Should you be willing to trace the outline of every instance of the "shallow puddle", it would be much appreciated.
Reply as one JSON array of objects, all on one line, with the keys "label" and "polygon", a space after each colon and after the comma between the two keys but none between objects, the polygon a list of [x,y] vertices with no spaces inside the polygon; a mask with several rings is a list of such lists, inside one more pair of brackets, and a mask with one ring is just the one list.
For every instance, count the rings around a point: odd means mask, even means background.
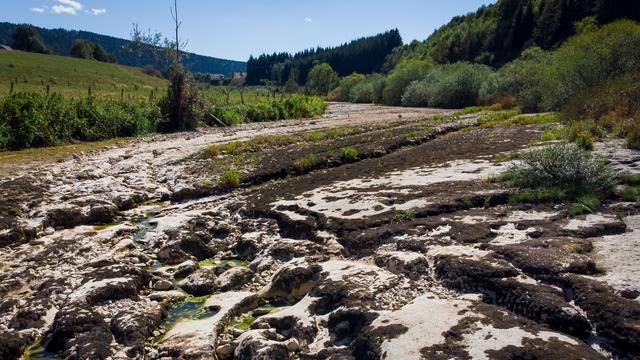
[{"label": "shallow puddle", "polygon": [[228,264],[234,267],[248,267],[249,263],[248,261],[236,259],[206,259],[198,263],[200,267],[213,267],[224,266]]},{"label": "shallow puddle", "polygon": [[183,320],[199,320],[215,316],[219,310],[205,307],[204,305],[208,297],[201,297],[199,298],[192,298],[178,303],[170,309],[167,317],[160,326],[158,329],[162,334],[153,339],[157,342],[161,341],[169,330],[179,322]]}]

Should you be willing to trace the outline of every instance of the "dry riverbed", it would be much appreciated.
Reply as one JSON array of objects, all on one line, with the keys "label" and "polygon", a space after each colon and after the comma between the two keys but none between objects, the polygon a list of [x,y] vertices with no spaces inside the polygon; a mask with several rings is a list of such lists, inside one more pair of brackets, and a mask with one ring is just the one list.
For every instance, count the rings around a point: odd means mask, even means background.
[{"label": "dry riverbed", "polygon": [[[510,155],[531,148],[546,125],[479,126],[480,113],[454,117],[445,110],[396,108],[333,103],[321,118],[245,125],[230,129],[207,129],[187,134],[159,135],[96,147],[81,153],[22,153],[1,157],[0,190],[0,359],[129,359],[515,359],[623,359],[640,357],[640,205],[611,199],[600,213],[571,217],[568,204],[509,204],[510,189],[505,183],[488,181],[511,167]],[[621,171],[640,172],[640,155],[615,142],[598,145]]]}]

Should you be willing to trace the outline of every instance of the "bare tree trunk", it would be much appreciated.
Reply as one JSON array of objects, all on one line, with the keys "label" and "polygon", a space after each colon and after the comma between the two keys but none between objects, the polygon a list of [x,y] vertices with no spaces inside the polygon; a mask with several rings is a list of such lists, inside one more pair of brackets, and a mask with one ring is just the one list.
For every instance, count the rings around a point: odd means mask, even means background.
[{"label": "bare tree trunk", "polygon": [[179,35],[179,30],[182,23],[179,21],[178,12],[177,0],[174,0],[174,7],[170,9],[171,14],[175,24],[175,60],[174,60],[178,65],[180,62],[180,47],[181,47]]}]

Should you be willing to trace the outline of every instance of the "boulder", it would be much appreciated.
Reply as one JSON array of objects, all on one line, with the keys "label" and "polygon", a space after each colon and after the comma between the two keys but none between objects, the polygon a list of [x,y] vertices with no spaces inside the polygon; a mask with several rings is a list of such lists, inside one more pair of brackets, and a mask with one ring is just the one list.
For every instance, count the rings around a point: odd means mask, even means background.
[{"label": "boulder", "polygon": [[250,269],[243,267],[235,267],[226,271],[219,276],[218,277],[215,282],[216,286],[222,291],[237,290],[243,286],[253,278],[254,274]]},{"label": "boulder", "polygon": [[203,296],[212,294],[216,288],[215,284],[216,278],[215,274],[212,269],[205,268],[201,268],[189,276],[179,283],[179,285],[183,290],[192,295],[197,296]]}]

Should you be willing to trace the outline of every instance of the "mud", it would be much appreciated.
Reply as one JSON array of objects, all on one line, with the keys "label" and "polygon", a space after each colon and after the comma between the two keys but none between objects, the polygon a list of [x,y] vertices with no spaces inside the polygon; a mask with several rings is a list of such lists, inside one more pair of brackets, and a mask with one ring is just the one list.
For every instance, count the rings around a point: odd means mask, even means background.
[{"label": "mud", "polygon": [[[131,359],[512,359],[516,358],[585,359],[640,358],[640,308],[635,244],[640,207],[611,198],[600,213],[571,217],[568,203],[509,204],[510,187],[487,179],[506,171],[513,163],[496,160],[496,154],[524,152],[541,133],[542,125],[476,128],[478,114],[441,121],[430,119],[438,110],[389,108],[365,105],[331,104],[328,114],[318,119],[245,125],[232,129],[151,137],[76,156],[61,164],[40,159],[17,166],[3,163],[0,187],[4,196],[0,206],[0,358]],[[261,147],[257,161],[242,163],[243,181],[237,189],[205,183],[225,170],[201,154],[209,144],[250,139],[259,135],[300,134],[312,129],[359,128],[334,138]],[[613,161],[628,171],[636,171],[624,157],[640,158],[627,150],[609,150]],[[313,153],[314,162],[303,170],[296,166],[296,160]],[[347,159],[336,152],[346,147],[356,149],[358,155]],[[223,154],[219,160],[233,162],[238,158]]]}]

